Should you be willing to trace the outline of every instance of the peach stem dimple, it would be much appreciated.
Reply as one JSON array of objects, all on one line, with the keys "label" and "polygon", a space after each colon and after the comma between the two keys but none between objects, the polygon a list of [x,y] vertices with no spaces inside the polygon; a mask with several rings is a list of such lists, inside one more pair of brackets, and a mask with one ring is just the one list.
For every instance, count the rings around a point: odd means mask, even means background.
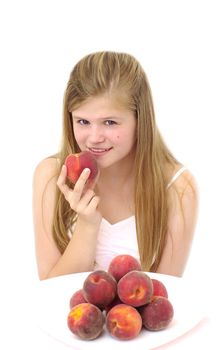
[{"label": "peach stem dimple", "polygon": [[112,321],[111,324],[111,328],[112,330],[116,328],[117,326],[117,322],[116,321]]},{"label": "peach stem dimple", "polygon": [[96,275],[97,276],[92,276],[91,280],[92,280],[93,283],[98,283],[101,279],[101,277]]}]

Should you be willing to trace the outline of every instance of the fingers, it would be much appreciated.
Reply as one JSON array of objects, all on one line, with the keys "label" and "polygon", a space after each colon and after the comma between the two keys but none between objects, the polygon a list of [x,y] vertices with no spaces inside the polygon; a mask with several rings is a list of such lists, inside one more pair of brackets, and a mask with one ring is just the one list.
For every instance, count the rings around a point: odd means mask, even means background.
[{"label": "fingers", "polygon": [[[58,178],[57,184],[62,193],[64,194],[65,198],[69,203],[71,207],[74,211],[79,212],[83,211],[84,209],[90,202],[95,195],[95,193],[90,189],[86,189],[85,186],[87,181],[90,174],[90,169],[87,168],[83,170],[73,189],[69,187],[66,183],[67,169],[65,165],[63,165],[61,171],[61,172]],[[94,200],[93,204],[97,202],[98,201]]]},{"label": "fingers", "polygon": [[86,168],[82,171],[82,172],[80,176],[75,184],[73,191],[79,193],[81,192],[82,193],[84,189],[86,183],[90,174],[90,169]]},{"label": "fingers", "polygon": [[[74,210],[78,215],[79,220],[83,220],[88,224],[95,225],[99,225],[100,221],[102,218],[100,213],[98,210],[98,206],[100,199],[94,192],[93,188],[90,188],[88,179],[90,174],[90,169],[84,169],[79,178],[75,184],[73,188],[69,187],[66,182],[67,182],[67,169],[65,165],[63,165],[60,174],[58,178],[57,184],[59,188],[64,195],[65,198],[68,202],[72,210]],[[95,182],[91,185],[95,186]]]},{"label": "fingers", "polygon": [[90,214],[90,213],[96,209],[99,203],[99,197],[95,195],[94,191],[90,189],[88,189],[80,200],[76,208],[76,212],[78,213],[82,213],[86,215]]},{"label": "fingers", "polygon": [[89,215],[90,214],[97,209],[98,206],[100,201],[100,197],[95,195],[91,200],[86,210],[86,215]]},{"label": "fingers", "polygon": [[94,189],[95,186],[98,180],[100,175],[100,171],[98,170],[97,176],[92,180],[88,179],[88,188]]},{"label": "fingers", "polygon": [[69,190],[69,189],[65,182],[66,182],[67,170],[66,166],[64,165],[63,165],[59,176],[57,181],[57,185],[61,191],[65,196],[66,199],[67,194]]}]

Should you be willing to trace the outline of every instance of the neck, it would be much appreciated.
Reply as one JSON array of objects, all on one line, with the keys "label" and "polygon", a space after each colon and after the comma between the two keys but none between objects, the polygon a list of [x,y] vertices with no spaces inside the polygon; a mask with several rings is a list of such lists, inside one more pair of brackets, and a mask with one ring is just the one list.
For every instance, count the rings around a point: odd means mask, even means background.
[{"label": "neck", "polygon": [[99,179],[97,183],[97,187],[100,189],[105,187],[109,185],[111,189],[112,188],[120,188],[120,189],[124,186],[129,186],[134,184],[134,159],[130,159],[130,156],[129,159],[124,159],[121,161],[115,164],[110,167],[103,169],[100,170],[100,175]]}]

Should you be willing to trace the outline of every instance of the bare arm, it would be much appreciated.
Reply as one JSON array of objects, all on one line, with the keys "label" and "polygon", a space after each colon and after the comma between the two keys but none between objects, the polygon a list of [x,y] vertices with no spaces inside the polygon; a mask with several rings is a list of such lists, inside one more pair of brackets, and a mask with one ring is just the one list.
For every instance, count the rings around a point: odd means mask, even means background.
[{"label": "bare arm", "polygon": [[[37,167],[34,174],[33,187],[33,213],[35,237],[36,254],[39,277],[41,279],[58,276],[60,275],[92,270],[95,256],[95,249],[98,230],[101,219],[100,215],[97,211],[99,198],[95,196],[93,190],[87,191],[83,194],[83,188],[89,173],[82,174],[74,190],[70,190],[65,186],[66,168],[63,168],[59,178],[56,177],[57,163],[56,159],[50,158],[41,162]],[[56,187],[57,185],[67,191],[66,195],[69,202],[80,214],[72,237],[66,249],[62,255],[59,251],[53,238],[52,233],[53,212],[54,208]]]},{"label": "bare arm", "polygon": [[195,181],[190,173],[187,172],[183,175],[170,187],[169,192],[170,210],[168,222],[168,236],[166,245],[157,272],[167,274],[178,276],[182,276],[190,253],[192,243],[197,220],[198,204],[198,196]]}]

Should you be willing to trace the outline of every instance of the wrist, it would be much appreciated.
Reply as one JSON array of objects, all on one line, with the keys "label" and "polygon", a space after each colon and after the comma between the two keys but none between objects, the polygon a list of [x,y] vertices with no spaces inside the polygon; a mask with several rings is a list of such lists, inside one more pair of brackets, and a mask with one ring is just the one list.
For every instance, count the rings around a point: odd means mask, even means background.
[{"label": "wrist", "polygon": [[96,232],[97,233],[99,229],[100,224],[102,219],[101,220],[93,221],[87,221],[83,218],[78,216],[76,224],[76,227],[78,231],[80,230],[82,232],[92,233]]}]

